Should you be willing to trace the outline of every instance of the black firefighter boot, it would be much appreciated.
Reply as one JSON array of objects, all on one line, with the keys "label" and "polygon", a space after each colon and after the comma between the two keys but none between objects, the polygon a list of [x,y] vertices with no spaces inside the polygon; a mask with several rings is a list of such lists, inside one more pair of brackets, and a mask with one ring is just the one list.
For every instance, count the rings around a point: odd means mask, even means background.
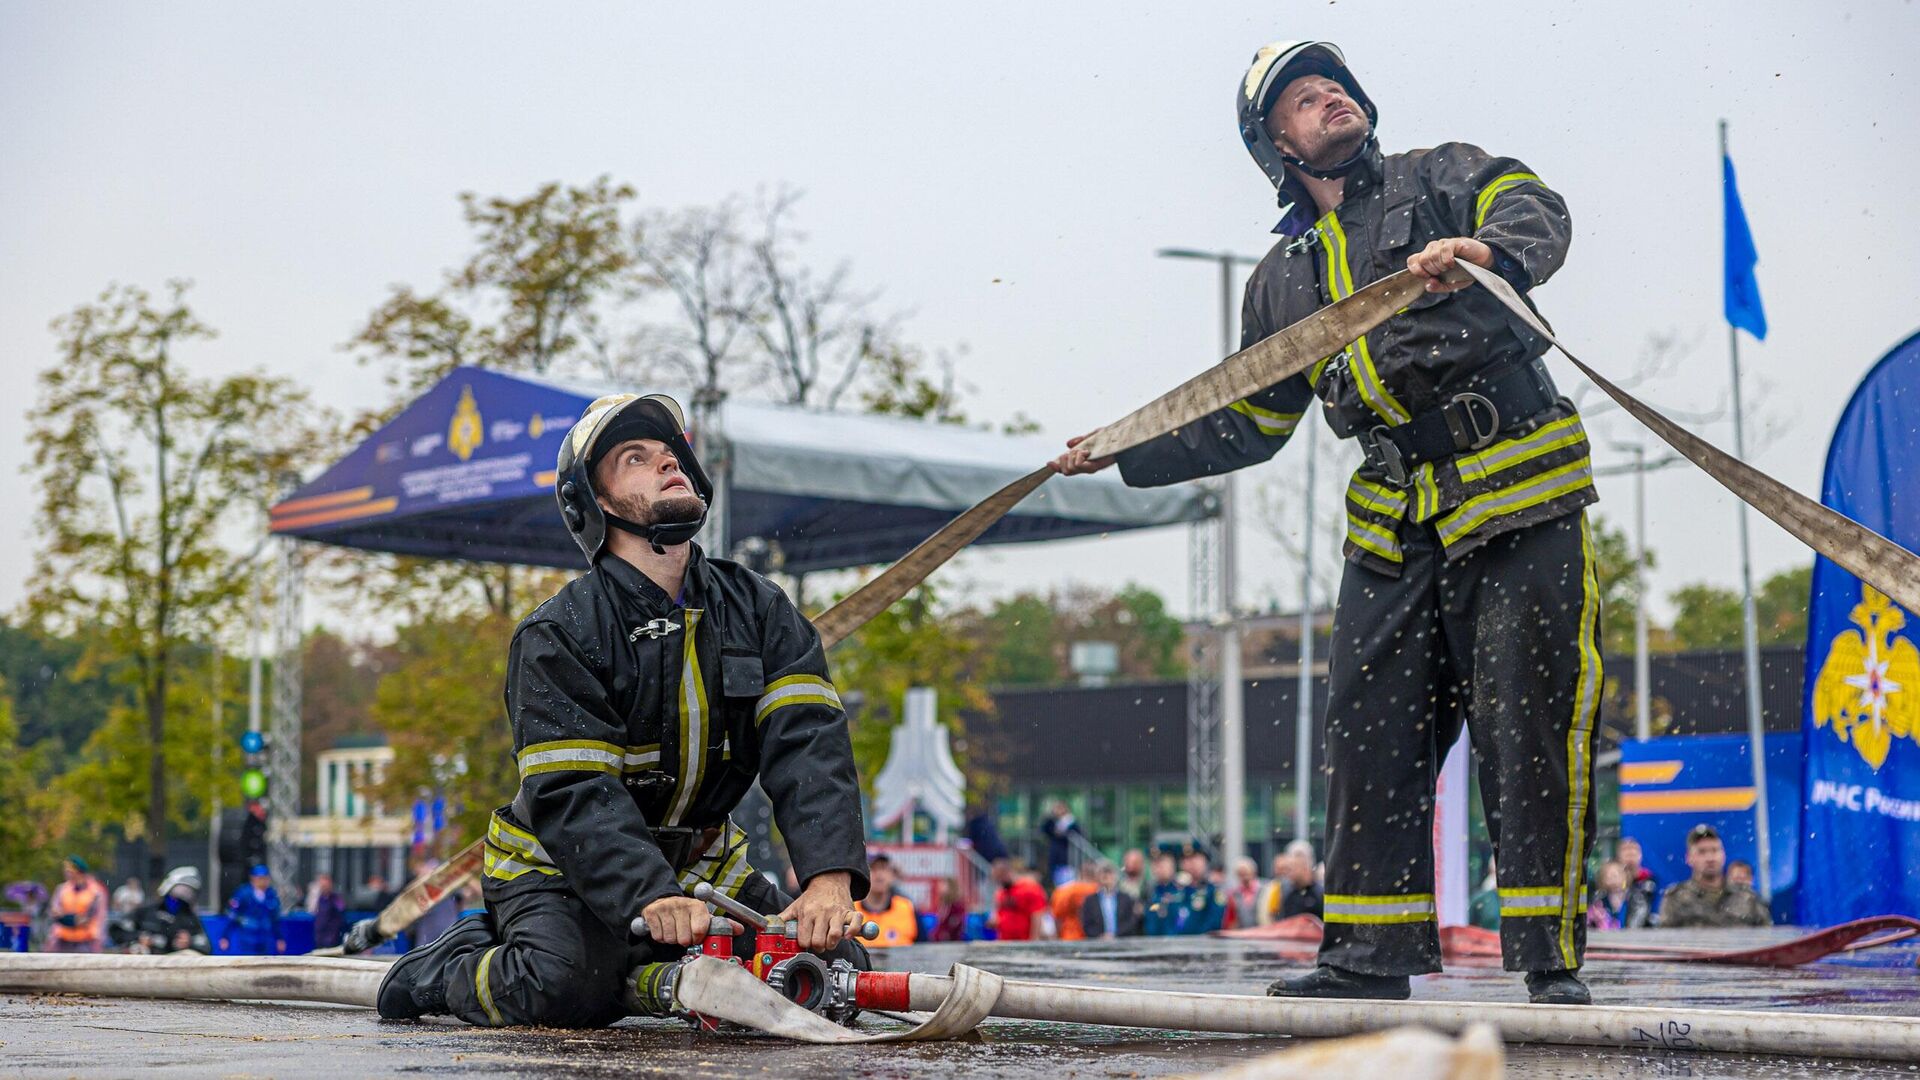
[{"label": "black firefighter boot", "polygon": [[391,965],[381,983],[377,997],[377,1014],[384,1019],[414,1019],[427,1015],[447,1014],[446,993],[447,977],[451,965],[461,957],[500,944],[490,913],[477,912],[461,918],[430,944],[411,950]]},{"label": "black firefighter boot", "polygon": [[1577,976],[1575,970],[1563,970],[1528,972],[1525,979],[1531,1003],[1561,1005],[1592,1005],[1592,999],[1589,989]]},{"label": "black firefighter boot", "polygon": [[1410,998],[1410,981],[1409,976],[1371,975],[1323,964],[1304,974],[1283,978],[1272,983],[1267,990],[1268,996],[1355,999],[1402,1000]]}]

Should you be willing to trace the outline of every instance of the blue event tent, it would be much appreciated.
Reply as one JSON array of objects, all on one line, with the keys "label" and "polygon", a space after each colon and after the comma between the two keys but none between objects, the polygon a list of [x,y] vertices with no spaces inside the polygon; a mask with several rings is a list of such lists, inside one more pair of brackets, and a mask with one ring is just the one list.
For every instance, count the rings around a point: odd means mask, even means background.
[{"label": "blue event tent", "polygon": [[[578,568],[584,560],[562,526],[553,497],[554,465],[562,437],[590,401],[617,388],[462,367],[455,370],[330,468],[271,509],[275,534],[371,550],[432,557]],[[1057,441],[891,417],[823,412],[735,399],[721,406],[720,425],[732,450],[729,495],[732,539],[762,538],[775,546],[788,573],[891,562],[974,503],[1057,453]],[[1213,497],[1198,485],[1133,490],[1108,473],[1052,482],[986,533],[979,543],[1039,541],[1193,521],[1214,513]]]}]

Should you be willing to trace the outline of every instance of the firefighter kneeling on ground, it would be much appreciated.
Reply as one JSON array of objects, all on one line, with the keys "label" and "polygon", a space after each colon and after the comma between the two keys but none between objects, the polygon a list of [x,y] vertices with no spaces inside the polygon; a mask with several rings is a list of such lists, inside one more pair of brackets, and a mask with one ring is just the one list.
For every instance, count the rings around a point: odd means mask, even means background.
[{"label": "firefighter kneeling on ground", "polygon": [[[654,974],[706,935],[711,911],[685,893],[702,881],[757,910],[796,922],[799,946],[868,967],[864,951],[849,935],[868,884],[858,787],[845,713],[830,681],[819,634],[775,585],[734,562],[708,558],[691,540],[704,521],[713,490],[687,439],[681,408],[664,396],[614,395],[595,401],[568,435],[558,455],[557,492],[561,513],[590,566],[518,625],[510,647],[505,696],[520,776],[518,795],[492,815],[483,851],[484,912],[466,915],[431,945],[398,960],[381,984],[377,1009],[387,1019],[447,1013],[476,1025],[602,1026],[630,1013],[662,1012]],[[727,818],[757,777],[770,799],[802,890],[790,899],[747,864],[747,836]],[[629,932],[636,917],[644,919],[647,936]]]}]

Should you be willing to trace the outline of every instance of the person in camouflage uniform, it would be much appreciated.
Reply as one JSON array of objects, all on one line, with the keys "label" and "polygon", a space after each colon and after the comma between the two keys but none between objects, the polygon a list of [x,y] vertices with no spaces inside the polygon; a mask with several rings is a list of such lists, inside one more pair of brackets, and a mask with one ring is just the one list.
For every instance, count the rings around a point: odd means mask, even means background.
[{"label": "person in camouflage uniform", "polygon": [[1659,926],[1671,928],[1694,927],[1769,926],[1774,923],[1768,906],[1751,888],[1730,885],[1724,877],[1725,851],[1719,834],[1710,825],[1700,824],[1688,833],[1686,860],[1693,873],[1691,877],[1668,888],[1663,895]]}]

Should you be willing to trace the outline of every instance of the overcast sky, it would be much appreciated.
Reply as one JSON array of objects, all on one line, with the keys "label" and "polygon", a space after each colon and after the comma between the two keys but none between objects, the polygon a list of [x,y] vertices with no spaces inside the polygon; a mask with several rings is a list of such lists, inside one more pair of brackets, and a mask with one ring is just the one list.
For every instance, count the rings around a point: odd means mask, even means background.
[{"label": "overcast sky", "polygon": [[[1567,197],[1576,227],[1569,265],[1535,297],[1564,339],[1601,371],[1631,371],[1649,333],[1676,331],[1697,343],[1680,372],[1645,389],[1660,407],[1710,409],[1728,386],[1715,121],[1725,116],[1757,245],[1770,339],[1742,346],[1751,395],[1779,430],[1750,456],[1797,489],[1816,494],[1828,435],[1853,386],[1876,357],[1920,326],[1920,111],[1911,51],[1920,27],[1915,3],[1516,4],[690,5],[36,3],[0,1],[0,439],[0,601],[10,609],[25,592],[34,540],[24,430],[54,343],[47,322],[117,280],[157,288],[171,276],[195,278],[194,307],[222,336],[185,357],[205,372],[261,367],[298,378],[342,409],[376,403],[380,386],[338,348],[394,281],[429,286],[468,250],[456,193],[524,194],[548,179],[580,183],[604,173],[635,185],[645,205],[677,207],[784,182],[806,190],[800,216],[817,262],[845,258],[925,346],[967,346],[968,411],[990,420],[1025,412],[1061,438],[1115,418],[1217,360],[1216,276],[1205,266],[1154,258],[1166,244],[1263,252],[1274,216],[1273,191],[1238,143],[1230,98],[1255,47],[1274,38],[1335,40],[1381,109],[1380,137],[1390,151],[1461,139],[1521,159]],[[1186,604],[1185,531],[1165,531],[967,555],[948,576],[979,596],[1052,584],[1145,582]],[[1735,500],[1685,465],[1651,476],[1647,486],[1658,593],[1694,580],[1736,584]],[[1249,495],[1241,571],[1248,600],[1294,602],[1297,566],[1271,541]],[[1797,542],[1763,520],[1754,529],[1757,574],[1809,559]],[[1602,465],[1636,429],[1617,413],[1590,423]],[[1630,479],[1602,480],[1602,516],[1631,522]],[[1304,459],[1292,449],[1248,476],[1248,488],[1279,485]],[[1730,447],[1722,421],[1700,431]]]}]

